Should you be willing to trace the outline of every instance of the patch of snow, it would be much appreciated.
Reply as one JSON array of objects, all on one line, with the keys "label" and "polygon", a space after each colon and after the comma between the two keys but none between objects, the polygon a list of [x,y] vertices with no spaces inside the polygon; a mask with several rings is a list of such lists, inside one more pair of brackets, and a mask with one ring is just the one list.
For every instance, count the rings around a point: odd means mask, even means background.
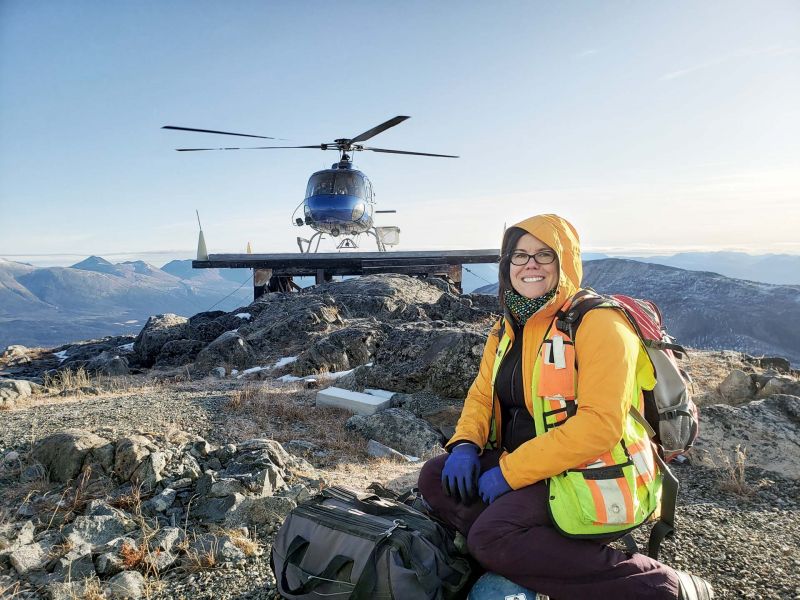
[{"label": "patch of snow", "polygon": [[287,382],[291,382],[303,380],[304,378],[286,374],[276,379],[278,381]]},{"label": "patch of snow", "polygon": [[60,363],[64,361],[67,357],[67,350],[63,350],[56,353],[54,353],[54,356],[58,358]]},{"label": "patch of snow", "polygon": [[134,342],[130,342],[132,343],[129,343],[118,346],[118,350],[119,349],[125,352],[132,352],[133,350]]},{"label": "patch of snow", "polygon": [[138,320],[129,320],[124,323],[126,324],[135,324],[139,322]]},{"label": "patch of snow", "polygon": [[248,374],[255,373],[265,370],[270,370],[270,368],[269,367],[265,367],[257,366],[259,367],[254,367],[241,371],[241,372],[238,376],[238,378],[242,378],[244,376]]},{"label": "patch of snow", "polygon": [[249,320],[251,317],[251,313],[243,312],[242,313],[238,313],[234,315],[236,317],[241,319],[245,319]]},{"label": "patch of snow", "polygon": [[236,369],[231,369],[230,375],[233,377],[239,374],[239,371]]},{"label": "patch of snow", "polygon": [[345,371],[333,372],[326,374],[328,378],[337,379],[343,377],[353,372],[353,368]]},{"label": "patch of snow", "polygon": [[296,361],[299,358],[296,356],[292,356],[290,357],[285,357],[278,360],[271,368],[275,369],[279,368]]}]

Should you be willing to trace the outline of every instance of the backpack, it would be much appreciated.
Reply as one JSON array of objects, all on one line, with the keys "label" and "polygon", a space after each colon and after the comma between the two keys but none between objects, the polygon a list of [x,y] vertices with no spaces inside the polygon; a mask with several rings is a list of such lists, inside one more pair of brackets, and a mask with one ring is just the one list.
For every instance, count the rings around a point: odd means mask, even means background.
[{"label": "backpack", "polygon": [[375,495],[359,493],[343,487],[335,486],[323,490],[291,511],[276,536],[271,553],[271,564],[281,597],[289,599],[304,599],[330,597],[366,600],[382,598],[448,600],[457,596],[467,584],[470,574],[469,562],[457,553],[451,537],[442,526],[411,506]]},{"label": "backpack", "polygon": [[[644,416],[632,406],[630,413],[648,432],[657,449],[654,455],[662,473],[662,495],[660,517],[651,530],[648,546],[648,555],[657,560],[661,542],[674,534],[674,518],[679,484],[666,463],[682,456],[693,444],[699,431],[698,409],[690,397],[691,378],[677,363],[677,359],[685,357],[686,352],[666,331],[661,313],[655,303],[618,294],[602,295],[587,287],[576,293],[568,307],[557,312],[556,327],[573,339],[583,318],[591,309],[610,308],[621,311],[636,332],[650,359],[656,378],[654,390],[643,390]],[[637,544],[629,533],[622,538],[630,553],[638,552]]]},{"label": "backpack", "polygon": [[646,350],[654,370],[657,383],[653,390],[643,390],[644,402],[644,417],[654,434],[650,436],[658,446],[666,462],[671,462],[684,453],[693,445],[699,430],[698,410],[691,398],[691,377],[678,365],[677,360],[683,358],[687,352],[666,332],[661,313],[655,303],[622,295],[601,295],[588,287],[575,294],[566,312],[558,311],[556,327],[575,341],[575,334],[583,318],[590,310],[602,307],[615,309],[621,312],[632,326]]}]

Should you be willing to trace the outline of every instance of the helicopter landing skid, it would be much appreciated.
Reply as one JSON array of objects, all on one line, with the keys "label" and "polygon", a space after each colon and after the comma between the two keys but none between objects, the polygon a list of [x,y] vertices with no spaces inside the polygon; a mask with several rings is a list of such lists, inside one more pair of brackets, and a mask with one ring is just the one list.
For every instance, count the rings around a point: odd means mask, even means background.
[{"label": "helicopter landing skid", "polygon": [[301,253],[310,253],[312,244],[316,237],[316,245],[313,252],[316,253],[318,250],[320,242],[323,236],[321,232],[317,232],[309,239],[302,238],[298,236],[296,239]]},{"label": "helicopter landing skid", "polygon": [[[309,239],[303,238],[298,236],[296,240],[301,253],[314,253],[318,252],[320,243],[324,236],[322,232],[317,232]],[[346,237],[337,245],[337,249],[354,248],[358,248],[357,237],[355,238]],[[363,232],[375,238],[376,243],[379,252],[386,252],[386,247],[373,227],[365,232]],[[313,251],[311,250],[312,244],[314,247]],[[313,244],[316,239],[316,245]]]}]

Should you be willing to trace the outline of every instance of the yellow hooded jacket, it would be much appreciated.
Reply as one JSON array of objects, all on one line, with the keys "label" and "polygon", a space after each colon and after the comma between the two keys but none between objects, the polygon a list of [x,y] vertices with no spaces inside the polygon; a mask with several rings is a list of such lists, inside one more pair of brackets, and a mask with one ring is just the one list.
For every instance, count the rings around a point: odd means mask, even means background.
[{"label": "yellow hooded jacket", "polygon": [[[511,453],[505,453],[499,461],[503,476],[514,490],[554,476],[589,460],[611,449],[620,441],[633,390],[636,385],[636,373],[640,342],[630,325],[617,310],[593,310],[585,316],[575,338],[576,361],[579,366],[577,386],[578,408],[576,414],[562,425],[524,443]],[[532,372],[541,344],[559,308],[581,287],[582,269],[578,234],[569,222],[555,215],[539,215],[515,224],[546,244],[556,252],[560,268],[557,292],[553,299],[526,322],[522,337],[523,386],[527,408],[533,415]],[[483,449],[488,439],[493,407],[498,402],[492,391],[492,377],[500,326],[499,320],[488,337],[478,374],[469,391],[454,435],[448,444],[448,448],[457,442],[470,441]],[[499,406],[496,411],[498,444],[502,428]],[[506,332],[515,344],[512,327],[507,327]]]}]

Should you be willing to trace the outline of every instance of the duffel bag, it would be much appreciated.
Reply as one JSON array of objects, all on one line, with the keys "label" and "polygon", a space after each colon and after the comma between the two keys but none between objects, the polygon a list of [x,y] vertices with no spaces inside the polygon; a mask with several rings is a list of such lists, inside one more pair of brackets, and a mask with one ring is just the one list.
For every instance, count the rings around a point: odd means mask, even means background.
[{"label": "duffel bag", "polygon": [[453,598],[465,587],[470,574],[469,562],[457,553],[450,535],[442,526],[410,506],[373,495],[359,493],[343,487],[335,486],[326,489],[293,509],[278,532],[272,547],[271,563],[280,596],[289,599],[333,598],[358,600],[387,599],[412,600]]}]

